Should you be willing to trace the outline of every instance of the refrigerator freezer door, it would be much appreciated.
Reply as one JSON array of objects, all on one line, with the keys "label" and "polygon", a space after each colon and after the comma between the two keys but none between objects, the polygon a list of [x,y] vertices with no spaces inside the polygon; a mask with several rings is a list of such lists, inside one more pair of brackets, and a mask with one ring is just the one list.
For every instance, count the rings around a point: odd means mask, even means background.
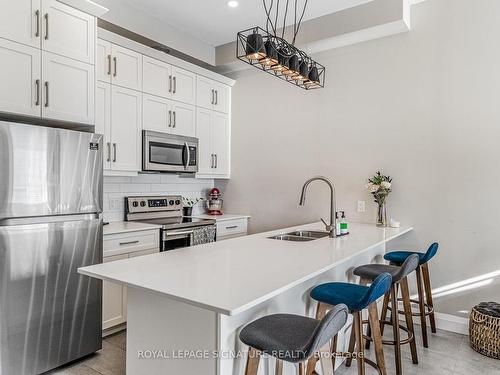
[{"label": "refrigerator freezer door", "polygon": [[46,223],[0,226],[0,374],[39,374],[73,360],[101,349],[102,300],[101,281],[77,274],[77,268],[102,262],[102,219],[95,219],[96,215],[87,215],[88,219],[68,217]]},{"label": "refrigerator freezer door", "polygon": [[81,213],[102,212],[102,135],[53,128],[5,122],[0,122],[0,220],[7,218],[73,214]]}]

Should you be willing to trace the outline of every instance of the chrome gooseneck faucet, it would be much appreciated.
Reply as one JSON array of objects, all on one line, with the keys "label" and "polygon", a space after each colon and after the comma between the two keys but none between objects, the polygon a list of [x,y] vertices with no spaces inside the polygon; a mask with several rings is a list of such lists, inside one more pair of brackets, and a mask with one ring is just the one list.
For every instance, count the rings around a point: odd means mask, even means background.
[{"label": "chrome gooseneck faucet", "polygon": [[339,233],[336,233],[337,222],[336,215],[336,200],[335,189],[333,183],[327,178],[322,176],[318,176],[310,179],[305,182],[303,186],[300,201],[300,205],[304,207],[306,197],[307,189],[310,183],[314,181],[322,181],[326,183],[329,187],[331,191],[331,196],[330,219],[330,224],[328,225],[322,217],[321,220],[325,225],[326,229],[329,233],[329,237],[332,238],[336,237]]}]

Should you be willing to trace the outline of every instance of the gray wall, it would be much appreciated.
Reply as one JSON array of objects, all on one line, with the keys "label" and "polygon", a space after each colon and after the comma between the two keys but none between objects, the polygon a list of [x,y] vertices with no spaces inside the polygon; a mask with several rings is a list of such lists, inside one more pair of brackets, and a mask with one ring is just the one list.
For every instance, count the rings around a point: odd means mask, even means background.
[{"label": "gray wall", "polygon": [[[500,50],[497,45],[500,32],[500,2],[496,0],[429,0],[412,7],[412,32],[322,53],[316,58],[327,67],[327,88],[313,92],[305,92],[255,70],[245,72],[238,79],[233,95],[232,180],[222,184],[226,211],[252,214],[251,231],[256,232],[314,221],[328,215],[328,191],[321,185],[311,186],[309,203],[306,209],[298,206],[301,183],[312,175],[321,174],[331,177],[337,185],[339,207],[344,209],[352,221],[374,222],[376,208],[364,188],[366,178],[379,169],[394,177],[394,191],[389,200],[390,215],[406,225],[413,225],[416,231],[401,244],[414,249],[423,248],[433,241],[441,243],[440,252],[431,265],[431,276],[434,288],[446,287],[446,292],[436,296],[437,311],[462,316],[479,300],[499,300],[499,276],[486,277],[489,273],[500,271],[500,248],[497,236],[500,219]],[[367,213],[356,213],[356,200],[367,200]]]}]

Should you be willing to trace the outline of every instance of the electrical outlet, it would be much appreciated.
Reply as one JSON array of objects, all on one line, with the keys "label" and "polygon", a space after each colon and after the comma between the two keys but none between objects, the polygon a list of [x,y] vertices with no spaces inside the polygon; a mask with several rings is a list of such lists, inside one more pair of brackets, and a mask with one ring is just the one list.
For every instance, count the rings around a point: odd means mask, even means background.
[{"label": "electrical outlet", "polygon": [[120,199],[116,198],[112,199],[110,199],[109,202],[110,210],[118,210],[120,207]]},{"label": "electrical outlet", "polygon": [[366,211],[366,202],[364,201],[357,201],[357,211],[358,213],[362,213]]}]

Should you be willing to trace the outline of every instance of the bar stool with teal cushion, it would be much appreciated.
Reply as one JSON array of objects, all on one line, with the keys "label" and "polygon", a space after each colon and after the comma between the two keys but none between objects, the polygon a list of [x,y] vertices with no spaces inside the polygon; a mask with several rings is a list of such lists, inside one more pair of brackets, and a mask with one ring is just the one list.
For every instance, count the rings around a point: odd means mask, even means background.
[{"label": "bar stool with teal cushion", "polygon": [[[384,259],[390,262],[390,264],[400,266],[411,255],[415,254],[419,256],[419,265],[416,270],[417,282],[418,300],[411,300],[411,302],[419,305],[419,311],[412,315],[420,317],[422,337],[424,347],[428,348],[427,321],[427,315],[429,319],[432,333],[436,333],[436,327],[433,303],[432,292],[428,263],[437,253],[439,247],[438,243],[432,243],[426,252],[402,251],[391,251],[384,255]],[[385,320],[386,316],[381,316],[382,320]],[[387,310],[391,310],[390,306]],[[403,313],[401,310],[399,313]]]},{"label": "bar stool with teal cushion", "polygon": [[[312,289],[310,293],[311,298],[319,302],[316,315],[316,319],[321,319],[332,306],[341,304],[345,304],[354,318],[348,352],[352,354],[347,359],[346,364],[349,368],[351,364],[353,356],[357,359],[359,373],[364,373],[365,369],[365,362],[379,371],[382,375],[386,375],[386,370],[376,302],[390,290],[392,283],[392,276],[388,273],[383,273],[376,278],[369,287],[362,285],[340,282],[332,282],[319,285]],[[362,311],[368,308],[369,316],[369,320],[372,327],[372,335],[375,347],[376,363],[364,357],[364,341],[362,329]],[[335,368],[335,356],[337,344],[337,336],[334,336],[331,348],[333,354],[332,359],[333,368]],[[353,352],[357,346],[357,353]]]}]

